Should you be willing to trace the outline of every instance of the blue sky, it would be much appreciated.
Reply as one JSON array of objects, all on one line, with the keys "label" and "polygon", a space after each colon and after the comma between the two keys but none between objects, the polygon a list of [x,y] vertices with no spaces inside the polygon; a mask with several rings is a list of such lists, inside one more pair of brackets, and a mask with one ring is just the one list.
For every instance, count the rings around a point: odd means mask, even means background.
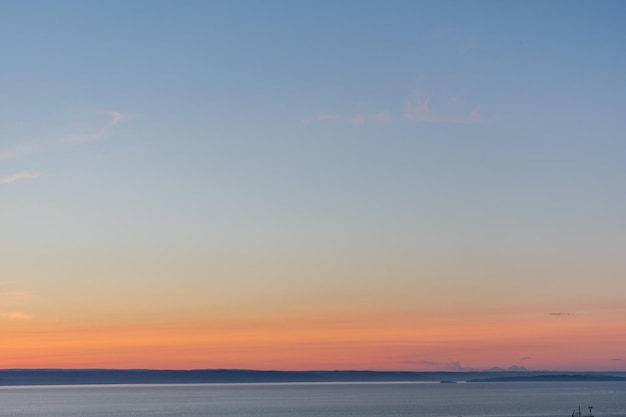
[{"label": "blue sky", "polygon": [[[321,222],[371,208],[398,222],[411,222],[411,207],[442,199],[430,209],[458,218],[486,203],[497,212],[532,210],[527,215],[562,217],[567,212],[589,210],[601,217],[621,215],[610,208],[624,203],[619,191],[623,184],[624,80],[624,30],[619,26],[624,5],[616,1],[593,4],[573,2],[476,3],[362,2],[294,4],[286,3],[167,2],[98,4],[89,2],[8,2],[3,5],[3,147],[10,150],[32,145],[43,149],[3,160],[3,175],[26,169],[37,171],[46,184],[60,176],[57,186],[113,199],[126,192],[141,209],[178,197],[198,207],[212,204],[204,189],[226,205],[252,206],[253,215],[282,218],[281,204],[286,211],[320,213]],[[86,146],[59,146],[51,142],[71,136],[99,134],[113,111],[132,116]],[[418,103],[428,100],[431,121],[406,120],[407,103]]]},{"label": "blue sky", "polygon": [[[77,258],[86,265],[79,277],[97,288],[98,277],[87,272],[127,255],[148,264],[170,257],[196,271],[178,279],[191,284],[207,277],[197,271],[207,255],[267,260],[258,281],[272,283],[271,274],[283,262],[295,275],[310,261],[292,261],[317,253],[320,269],[341,277],[334,284],[308,271],[301,292],[319,285],[352,285],[363,271],[341,274],[335,259],[344,257],[365,268],[373,258],[391,262],[390,274],[373,275],[361,302],[376,304],[376,291],[391,279],[400,291],[413,289],[408,271],[425,258],[434,265],[467,265],[468,273],[449,273],[450,289],[469,279],[493,289],[493,299],[507,299],[506,287],[521,288],[521,302],[556,296],[564,303],[590,296],[600,300],[624,293],[626,141],[626,56],[625,3],[620,1],[340,2],[3,1],[0,7],[0,231],[0,249],[13,259],[7,271],[32,292],[46,292],[48,267],[66,278],[56,299],[74,278],[67,262]],[[533,263],[540,266],[525,285],[521,270]],[[145,269],[133,276],[138,288],[150,281]],[[285,296],[299,298],[297,284]],[[34,265],[25,272],[21,268],[28,259]]]}]

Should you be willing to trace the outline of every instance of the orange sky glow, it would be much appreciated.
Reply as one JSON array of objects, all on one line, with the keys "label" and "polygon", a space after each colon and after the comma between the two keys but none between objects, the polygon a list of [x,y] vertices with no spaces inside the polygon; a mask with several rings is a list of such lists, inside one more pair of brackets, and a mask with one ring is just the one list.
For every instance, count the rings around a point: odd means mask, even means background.
[{"label": "orange sky glow", "polygon": [[[494,366],[508,367],[514,364],[536,370],[574,369],[583,370],[620,370],[625,366],[615,357],[623,353],[626,324],[616,318],[599,323],[591,313],[581,316],[526,311],[458,312],[421,312],[392,313],[346,313],[339,315],[252,318],[223,321],[188,319],[183,324],[165,320],[161,322],[85,324],[77,320],[73,323],[15,319],[0,346],[1,368],[45,367],[74,368],[94,367],[117,368],[195,369],[206,368],[285,369],[291,370],[314,369],[437,370],[485,369]],[[486,321],[486,314],[497,316]]]}]

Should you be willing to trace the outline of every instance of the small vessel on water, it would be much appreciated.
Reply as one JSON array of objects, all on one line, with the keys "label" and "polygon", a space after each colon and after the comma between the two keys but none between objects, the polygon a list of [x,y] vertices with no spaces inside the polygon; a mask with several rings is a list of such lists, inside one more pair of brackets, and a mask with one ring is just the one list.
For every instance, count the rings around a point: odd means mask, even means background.
[{"label": "small vessel on water", "polygon": [[578,408],[578,410],[574,410],[571,416],[572,417],[594,417],[592,413],[593,406],[590,406],[588,407],[589,413],[588,415],[583,416],[580,405]]}]

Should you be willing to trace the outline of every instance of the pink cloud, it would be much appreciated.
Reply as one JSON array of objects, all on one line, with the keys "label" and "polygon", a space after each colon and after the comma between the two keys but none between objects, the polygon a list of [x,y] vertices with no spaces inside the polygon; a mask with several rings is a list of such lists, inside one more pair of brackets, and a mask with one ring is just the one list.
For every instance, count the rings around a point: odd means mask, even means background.
[{"label": "pink cloud", "polygon": [[[402,116],[405,121],[433,122],[457,124],[475,124],[481,122],[480,108],[476,107],[470,110],[459,97],[449,96],[445,101],[443,108],[433,108],[429,97],[405,101]],[[330,121],[347,123],[357,126],[361,126],[368,122],[375,122],[383,124],[390,124],[395,121],[390,112],[386,111],[382,111],[372,114],[353,114],[349,115],[332,113],[299,119],[302,123],[309,124],[315,121]]]},{"label": "pink cloud", "polygon": [[118,123],[123,121],[132,119],[134,116],[131,114],[127,113],[123,113],[115,111],[114,111],[109,114],[112,118],[111,124],[114,125],[118,124]]},{"label": "pink cloud", "polygon": [[404,119],[411,121],[439,122],[458,124],[474,124],[480,122],[480,112],[477,107],[468,114],[460,114],[455,111],[443,112],[434,111],[430,107],[429,97],[422,100],[418,100],[414,102],[408,101],[405,102],[404,111]]},{"label": "pink cloud", "polygon": [[36,172],[23,171],[0,178],[0,183],[7,184],[12,183],[16,181],[30,179],[35,179],[40,177],[40,174]]}]

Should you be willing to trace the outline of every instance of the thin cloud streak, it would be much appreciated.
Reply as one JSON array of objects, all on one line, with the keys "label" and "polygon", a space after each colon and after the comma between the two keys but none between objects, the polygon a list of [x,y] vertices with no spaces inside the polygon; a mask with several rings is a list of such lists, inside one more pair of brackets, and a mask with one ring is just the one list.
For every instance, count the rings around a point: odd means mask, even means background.
[{"label": "thin cloud streak", "polygon": [[[105,126],[93,132],[85,134],[77,134],[65,136],[60,143],[57,139],[57,142],[46,147],[58,147],[63,143],[78,145],[100,140],[107,136],[113,128],[124,121],[134,118],[133,114],[114,111],[106,112],[108,120]],[[43,144],[27,144],[0,150],[0,161],[15,158],[36,152],[46,148]],[[0,177],[0,184],[10,184],[17,181],[37,179],[41,177],[41,173],[30,171],[21,171],[13,174]]]},{"label": "thin cloud streak", "polygon": [[[458,97],[448,97],[444,100],[448,104],[442,107],[445,109],[433,109],[429,97],[412,100],[405,100],[401,119],[407,122],[432,122],[454,124],[476,124],[482,122],[480,110],[477,106],[470,111],[462,102]],[[347,123],[357,126],[363,126],[366,122],[371,121],[383,124],[390,124],[394,122],[394,119],[388,111],[381,111],[374,114],[353,114],[349,115],[332,113],[319,115],[315,117],[302,118],[301,121],[306,124],[316,121],[330,121]]]},{"label": "thin cloud streak", "polygon": [[9,184],[20,180],[35,179],[40,178],[40,173],[27,171],[22,171],[0,178],[0,183],[5,184]]},{"label": "thin cloud streak", "polygon": [[82,144],[97,141],[102,139],[109,134],[110,130],[120,123],[124,121],[132,119],[134,117],[132,114],[114,111],[106,113],[110,118],[109,123],[101,129],[91,133],[86,134],[72,135],[66,136],[64,142],[72,144]]},{"label": "thin cloud streak", "polygon": [[28,320],[32,317],[30,315],[24,312],[16,311],[12,311],[10,312],[4,312],[0,313],[0,318],[2,318],[12,320]]},{"label": "thin cloud streak", "polygon": [[453,111],[449,112],[438,112],[431,109],[430,104],[430,98],[414,101],[406,101],[404,107],[404,118],[408,121],[433,122],[439,122],[457,124],[474,124],[479,123],[481,119],[480,114],[480,110],[476,108],[466,115],[460,114]]},{"label": "thin cloud streak", "polygon": [[10,148],[0,149],[0,161],[12,159],[38,152],[45,149],[58,146],[62,143],[77,144],[84,144],[100,140],[107,136],[114,127],[125,121],[132,120],[135,116],[132,114],[115,111],[105,112],[108,119],[106,125],[100,129],[90,133],[82,134],[72,134],[64,136],[59,142],[58,138],[47,144],[40,143],[36,144],[30,144],[18,145]]}]

